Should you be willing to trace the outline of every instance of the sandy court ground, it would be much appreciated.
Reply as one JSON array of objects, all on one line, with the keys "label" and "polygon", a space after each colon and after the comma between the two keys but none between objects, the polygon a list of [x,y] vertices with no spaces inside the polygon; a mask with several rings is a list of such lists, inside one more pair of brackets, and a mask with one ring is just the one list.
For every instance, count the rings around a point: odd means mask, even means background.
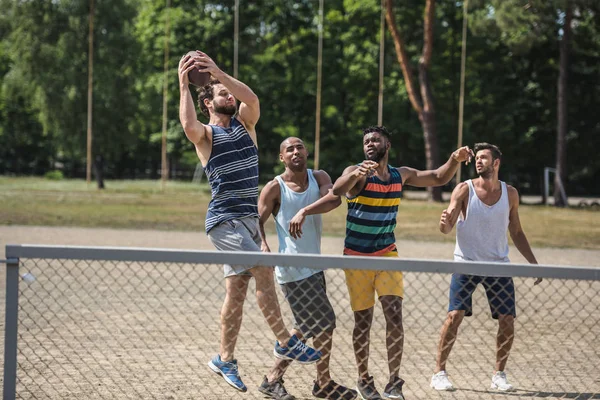
[{"label": "sandy court ground", "polygon": [[[262,398],[256,388],[274,360],[270,353],[274,339],[265,324],[252,295],[248,295],[241,335],[236,352],[242,376],[250,391],[239,395],[206,368],[206,363],[218,350],[219,325],[218,317],[224,291],[220,265],[62,262],[54,260],[25,260],[23,268],[38,277],[33,284],[21,284],[18,390],[20,398],[79,399],[127,398],[194,399]],[[404,325],[406,334],[401,376],[406,380],[405,393],[407,399],[497,399],[509,397],[600,399],[600,380],[597,370],[600,360],[600,282],[546,280],[541,286],[533,287],[530,279],[516,279],[518,304],[517,335],[507,370],[512,381],[521,390],[511,395],[498,395],[487,391],[493,366],[496,323],[490,318],[483,290],[479,289],[474,296],[475,315],[463,324],[448,367],[457,391],[450,393],[434,393],[427,387],[434,365],[438,333],[447,308],[448,275],[407,273],[405,279]],[[0,257],[4,259],[4,245],[8,243],[150,247],[213,250],[204,233],[97,229],[0,226]],[[353,323],[343,272],[330,269],[327,273],[328,290],[337,315],[337,322],[331,366],[333,378],[346,385],[354,385],[356,370],[351,341]],[[541,264],[600,266],[600,251],[560,249],[534,249]],[[385,324],[378,305],[373,324],[370,371],[382,391],[386,381]],[[451,259],[453,244],[402,241],[398,243],[403,258]],[[292,365],[285,377],[288,390],[299,398],[310,398],[315,366]],[[327,237],[323,239],[323,253],[340,254],[343,239]],[[1,273],[0,288],[3,332],[5,277]],[[513,262],[524,262],[515,249],[510,249]],[[284,314],[289,323],[290,313],[282,300]]]}]

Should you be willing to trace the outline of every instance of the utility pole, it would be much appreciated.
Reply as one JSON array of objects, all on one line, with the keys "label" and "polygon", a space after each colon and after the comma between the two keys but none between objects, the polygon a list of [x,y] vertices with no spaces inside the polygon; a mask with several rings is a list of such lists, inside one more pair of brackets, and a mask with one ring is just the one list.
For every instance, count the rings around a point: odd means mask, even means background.
[{"label": "utility pole", "polygon": [[86,167],[86,182],[89,187],[91,180],[92,158],[92,114],[93,92],[93,39],[94,17],[94,0],[90,0],[89,20],[88,49],[88,76],[87,121],[87,144]]},{"label": "utility pole", "polygon": [[162,126],[162,140],[161,163],[161,185],[163,190],[164,190],[168,176],[167,145],[167,124],[168,88],[168,72],[169,50],[170,24],[170,0],[167,0],[166,5],[166,18],[164,50],[164,67],[163,90],[163,103]]}]

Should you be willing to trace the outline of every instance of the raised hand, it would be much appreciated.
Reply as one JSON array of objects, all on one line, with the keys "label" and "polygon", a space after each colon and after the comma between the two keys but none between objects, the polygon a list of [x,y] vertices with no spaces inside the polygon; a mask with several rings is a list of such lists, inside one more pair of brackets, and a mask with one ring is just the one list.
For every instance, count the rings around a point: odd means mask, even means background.
[{"label": "raised hand", "polygon": [[369,177],[373,175],[378,165],[379,164],[374,161],[368,160],[364,160],[358,167],[354,172],[355,176],[360,177],[365,176]]},{"label": "raised hand", "polygon": [[465,164],[469,164],[475,156],[473,152],[469,147],[470,146],[464,146],[452,152],[452,158],[456,161],[460,163],[465,162]]},{"label": "raised hand", "polygon": [[216,64],[207,54],[201,51],[195,50],[198,55],[196,58],[197,65],[199,69],[203,70],[203,72],[207,72],[214,76],[220,71],[219,67]]},{"label": "raised hand", "polygon": [[179,63],[178,72],[179,80],[180,84],[188,85],[190,84],[188,74],[190,71],[196,67],[196,59],[186,54],[181,59]]}]

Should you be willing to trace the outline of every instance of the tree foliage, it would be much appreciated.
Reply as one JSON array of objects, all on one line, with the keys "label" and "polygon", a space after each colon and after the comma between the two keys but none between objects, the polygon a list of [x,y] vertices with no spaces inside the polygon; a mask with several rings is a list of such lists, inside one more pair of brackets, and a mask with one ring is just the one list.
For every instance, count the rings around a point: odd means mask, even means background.
[{"label": "tree foliage", "polygon": [[[196,162],[193,150],[183,133],[178,120],[177,66],[181,55],[192,49],[205,50],[228,74],[233,72],[233,1],[173,0],[168,10],[165,0],[117,0],[110,2],[96,2],[94,40],[93,154],[103,154],[109,178],[158,177],[160,165],[163,71],[166,17],[170,17],[168,92],[168,154],[172,178],[191,178]],[[543,166],[554,166],[557,110],[558,44],[562,0],[471,0],[467,61],[464,144],[482,141],[497,143],[506,155],[500,176],[525,192],[539,193]],[[41,174],[60,167],[67,176],[82,177],[85,171],[89,0],[20,1],[0,0],[0,143],[0,173]],[[241,0],[240,19],[239,77],[260,96],[262,111],[258,127],[261,175],[263,181],[283,170],[278,159],[279,142],[289,135],[299,136],[313,149],[315,128],[318,2],[313,0]],[[347,165],[362,161],[361,129],[377,122],[380,0],[333,0],[325,2],[320,166],[336,178]],[[567,192],[599,195],[600,161],[590,153],[600,141],[599,102],[600,14],[592,2],[581,0],[575,11],[568,93],[569,128],[567,135],[568,167]],[[456,146],[462,15],[462,2],[436,2],[432,54],[428,75],[436,109],[435,121],[441,163]],[[418,114],[414,112],[396,56],[392,37],[386,32],[384,122],[394,133],[390,164],[426,168],[425,144]],[[416,67],[422,54],[424,0],[394,2],[394,15],[402,30],[409,62]]]}]

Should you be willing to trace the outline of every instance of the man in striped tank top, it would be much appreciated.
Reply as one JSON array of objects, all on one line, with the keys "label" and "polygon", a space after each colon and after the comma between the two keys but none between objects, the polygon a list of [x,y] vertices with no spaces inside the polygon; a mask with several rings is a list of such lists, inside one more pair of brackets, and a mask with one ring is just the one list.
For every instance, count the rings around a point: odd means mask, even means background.
[{"label": "man in striped tank top", "polygon": [[[423,187],[444,185],[453,177],[461,162],[469,162],[474,153],[466,146],[455,151],[444,165],[435,170],[419,170],[408,167],[395,168],[388,165],[388,156],[391,145],[390,134],[385,127],[375,126],[363,130],[363,147],[366,160],[359,164],[348,167],[334,185],[333,194],[346,196],[348,206],[344,255],[398,257],[395,241],[396,216],[404,185]],[[386,321],[386,342],[388,358],[389,380],[382,396],[391,399],[403,399],[402,386],[404,382],[399,376],[403,348],[404,334],[402,320],[403,276],[400,271],[345,270],[346,279],[355,320],[353,335],[353,344],[358,370],[357,390],[362,399],[382,399],[374,384],[374,378],[368,374],[368,366],[370,336],[376,292],[381,303]]]},{"label": "man in striped tank top", "polygon": [[[474,145],[476,172],[480,177],[458,184],[453,191],[449,207],[442,212],[439,228],[442,233],[447,234],[457,225],[456,242],[454,257],[455,261],[476,261],[509,262],[507,230],[521,254],[532,264],[538,264],[521,226],[518,211],[519,195],[516,189],[499,180],[498,175],[502,154],[497,146],[486,143],[479,143]],[[454,390],[446,372],[446,363],[453,345],[456,340],[459,327],[464,317],[472,315],[472,295],[479,283],[484,286],[493,318],[498,320],[498,325],[495,372],[492,377],[491,388],[502,391],[513,391],[513,386],[508,382],[504,371],[514,338],[514,320],[516,316],[514,283],[511,277],[488,277],[459,274],[453,274],[450,287],[448,315],[442,327],[438,348],[435,371],[431,381],[431,387],[437,390]],[[540,278],[534,284],[541,283]]]},{"label": "man in striped tank top", "polygon": [[[211,187],[212,197],[206,215],[205,229],[213,245],[220,251],[261,251],[261,241],[258,226],[258,159],[256,125],[260,116],[260,107],[258,98],[248,86],[220,70],[213,60],[203,52],[197,51],[195,56],[185,55],[179,63],[180,101],[180,120],[187,137],[194,145]],[[234,351],[241,325],[243,307],[250,278],[255,277],[257,302],[277,340],[274,351],[275,357],[307,363],[317,362],[321,354],[303,343],[297,337],[290,334],[283,321],[275,289],[272,267],[240,265],[224,265],[224,273],[226,280],[226,295],[221,313],[221,335],[220,352],[208,364],[212,371],[222,376],[227,383],[243,393],[247,390],[240,377]],[[198,121],[189,85],[188,73],[196,66],[211,74],[213,79],[198,91],[198,105],[203,114],[209,118],[208,125]],[[240,102],[239,111],[237,105],[238,98]]]}]

